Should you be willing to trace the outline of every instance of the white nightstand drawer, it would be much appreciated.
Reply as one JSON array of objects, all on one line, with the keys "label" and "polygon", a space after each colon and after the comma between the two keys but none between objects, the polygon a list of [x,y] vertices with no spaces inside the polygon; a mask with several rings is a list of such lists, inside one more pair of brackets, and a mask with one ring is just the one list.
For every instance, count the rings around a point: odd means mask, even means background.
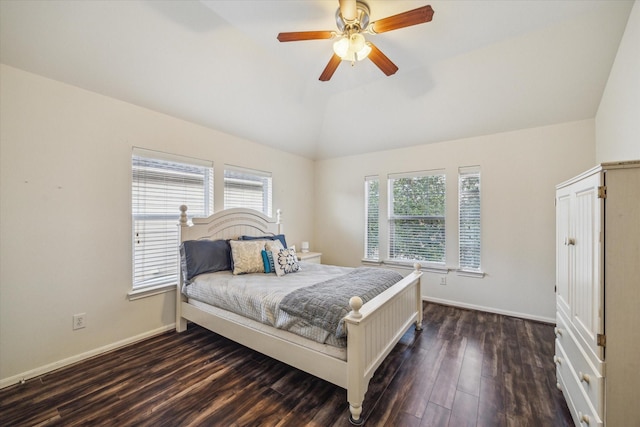
[{"label": "white nightstand drawer", "polygon": [[297,254],[299,261],[301,261],[320,264],[321,263],[321,259],[322,253],[316,252],[298,252]]}]

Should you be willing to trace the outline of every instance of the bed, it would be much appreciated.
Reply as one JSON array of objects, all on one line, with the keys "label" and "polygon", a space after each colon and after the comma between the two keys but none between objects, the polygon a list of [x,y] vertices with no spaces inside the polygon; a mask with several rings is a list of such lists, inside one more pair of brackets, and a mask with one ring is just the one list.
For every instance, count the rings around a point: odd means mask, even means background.
[{"label": "bed", "polygon": [[[390,285],[376,296],[364,300],[358,295],[353,295],[339,323],[345,330],[344,347],[335,342],[323,343],[286,331],[207,303],[193,295],[189,296],[182,292],[189,287],[192,280],[203,280],[223,272],[201,274],[192,279],[182,274],[178,286],[176,314],[176,331],[181,332],[186,331],[188,322],[192,322],[245,346],[346,389],[351,423],[360,426],[364,421],[362,414],[362,403],[370,381],[377,369],[407,330],[415,323],[416,330],[421,330],[423,317],[420,284],[421,273],[419,264],[414,264],[414,271]],[[189,222],[187,218],[187,206],[180,206],[180,242],[203,242],[236,239],[240,236],[284,236],[280,210],[274,220],[255,210],[237,208],[224,210],[205,218],[194,218]],[[288,274],[286,279],[296,276],[303,280],[319,268],[310,264],[300,263],[301,269],[305,273]],[[316,271],[319,275],[336,273],[340,267],[324,267]],[[251,282],[256,280],[255,275],[268,276],[263,273],[243,275],[242,279]],[[279,280],[274,274],[272,280]]]}]

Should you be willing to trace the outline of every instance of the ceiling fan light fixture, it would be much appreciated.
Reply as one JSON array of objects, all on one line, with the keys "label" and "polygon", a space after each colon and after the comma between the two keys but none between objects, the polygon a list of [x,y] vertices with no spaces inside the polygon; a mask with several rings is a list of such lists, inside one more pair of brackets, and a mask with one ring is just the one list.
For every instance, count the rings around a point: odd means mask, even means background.
[{"label": "ceiling fan light fixture", "polygon": [[343,60],[347,60],[353,62],[357,60],[360,61],[365,59],[371,51],[371,48],[366,41],[364,36],[359,33],[355,33],[343,36],[333,44],[334,53],[339,56]]},{"label": "ceiling fan light fixture", "polygon": [[334,53],[342,59],[344,59],[347,55],[349,48],[349,39],[345,36],[339,38],[335,43],[334,41],[333,47]]}]

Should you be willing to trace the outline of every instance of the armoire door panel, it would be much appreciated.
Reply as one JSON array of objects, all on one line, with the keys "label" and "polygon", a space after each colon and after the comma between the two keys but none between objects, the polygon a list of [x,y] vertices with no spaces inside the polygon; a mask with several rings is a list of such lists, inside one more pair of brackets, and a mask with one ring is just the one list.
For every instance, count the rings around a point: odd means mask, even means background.
[{"label": "armoire door panel", "polygon": [[602,359],[603,355],[602,347],[598,346],[597,335],[603,333],[602,308],[602,295],[600,283],[601,250],[602,242],[600,242],[602,201],[598,196],[598,189],[601,185],[601,174],[595,174],[575,184],[572,212],[573,221],[572,225],[573,243],[570,250],[573,250],[573,284],[570,299],[572,322],[586,349],[592,351],[592,357]]}]

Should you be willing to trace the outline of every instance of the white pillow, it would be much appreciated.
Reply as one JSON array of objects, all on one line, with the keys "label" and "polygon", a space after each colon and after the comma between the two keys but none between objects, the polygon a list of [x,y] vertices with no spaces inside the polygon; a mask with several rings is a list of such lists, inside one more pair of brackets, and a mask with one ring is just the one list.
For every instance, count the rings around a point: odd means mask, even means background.
[{"label": "white pillow", "polygon": [[275,271],[277,276],[283,276],[283,275],[296,272],[300,270],[300,268],[295,250],[296,249],[291,248],[287,249],[282,249],[278,252],[274,252],[274,259]]}]

